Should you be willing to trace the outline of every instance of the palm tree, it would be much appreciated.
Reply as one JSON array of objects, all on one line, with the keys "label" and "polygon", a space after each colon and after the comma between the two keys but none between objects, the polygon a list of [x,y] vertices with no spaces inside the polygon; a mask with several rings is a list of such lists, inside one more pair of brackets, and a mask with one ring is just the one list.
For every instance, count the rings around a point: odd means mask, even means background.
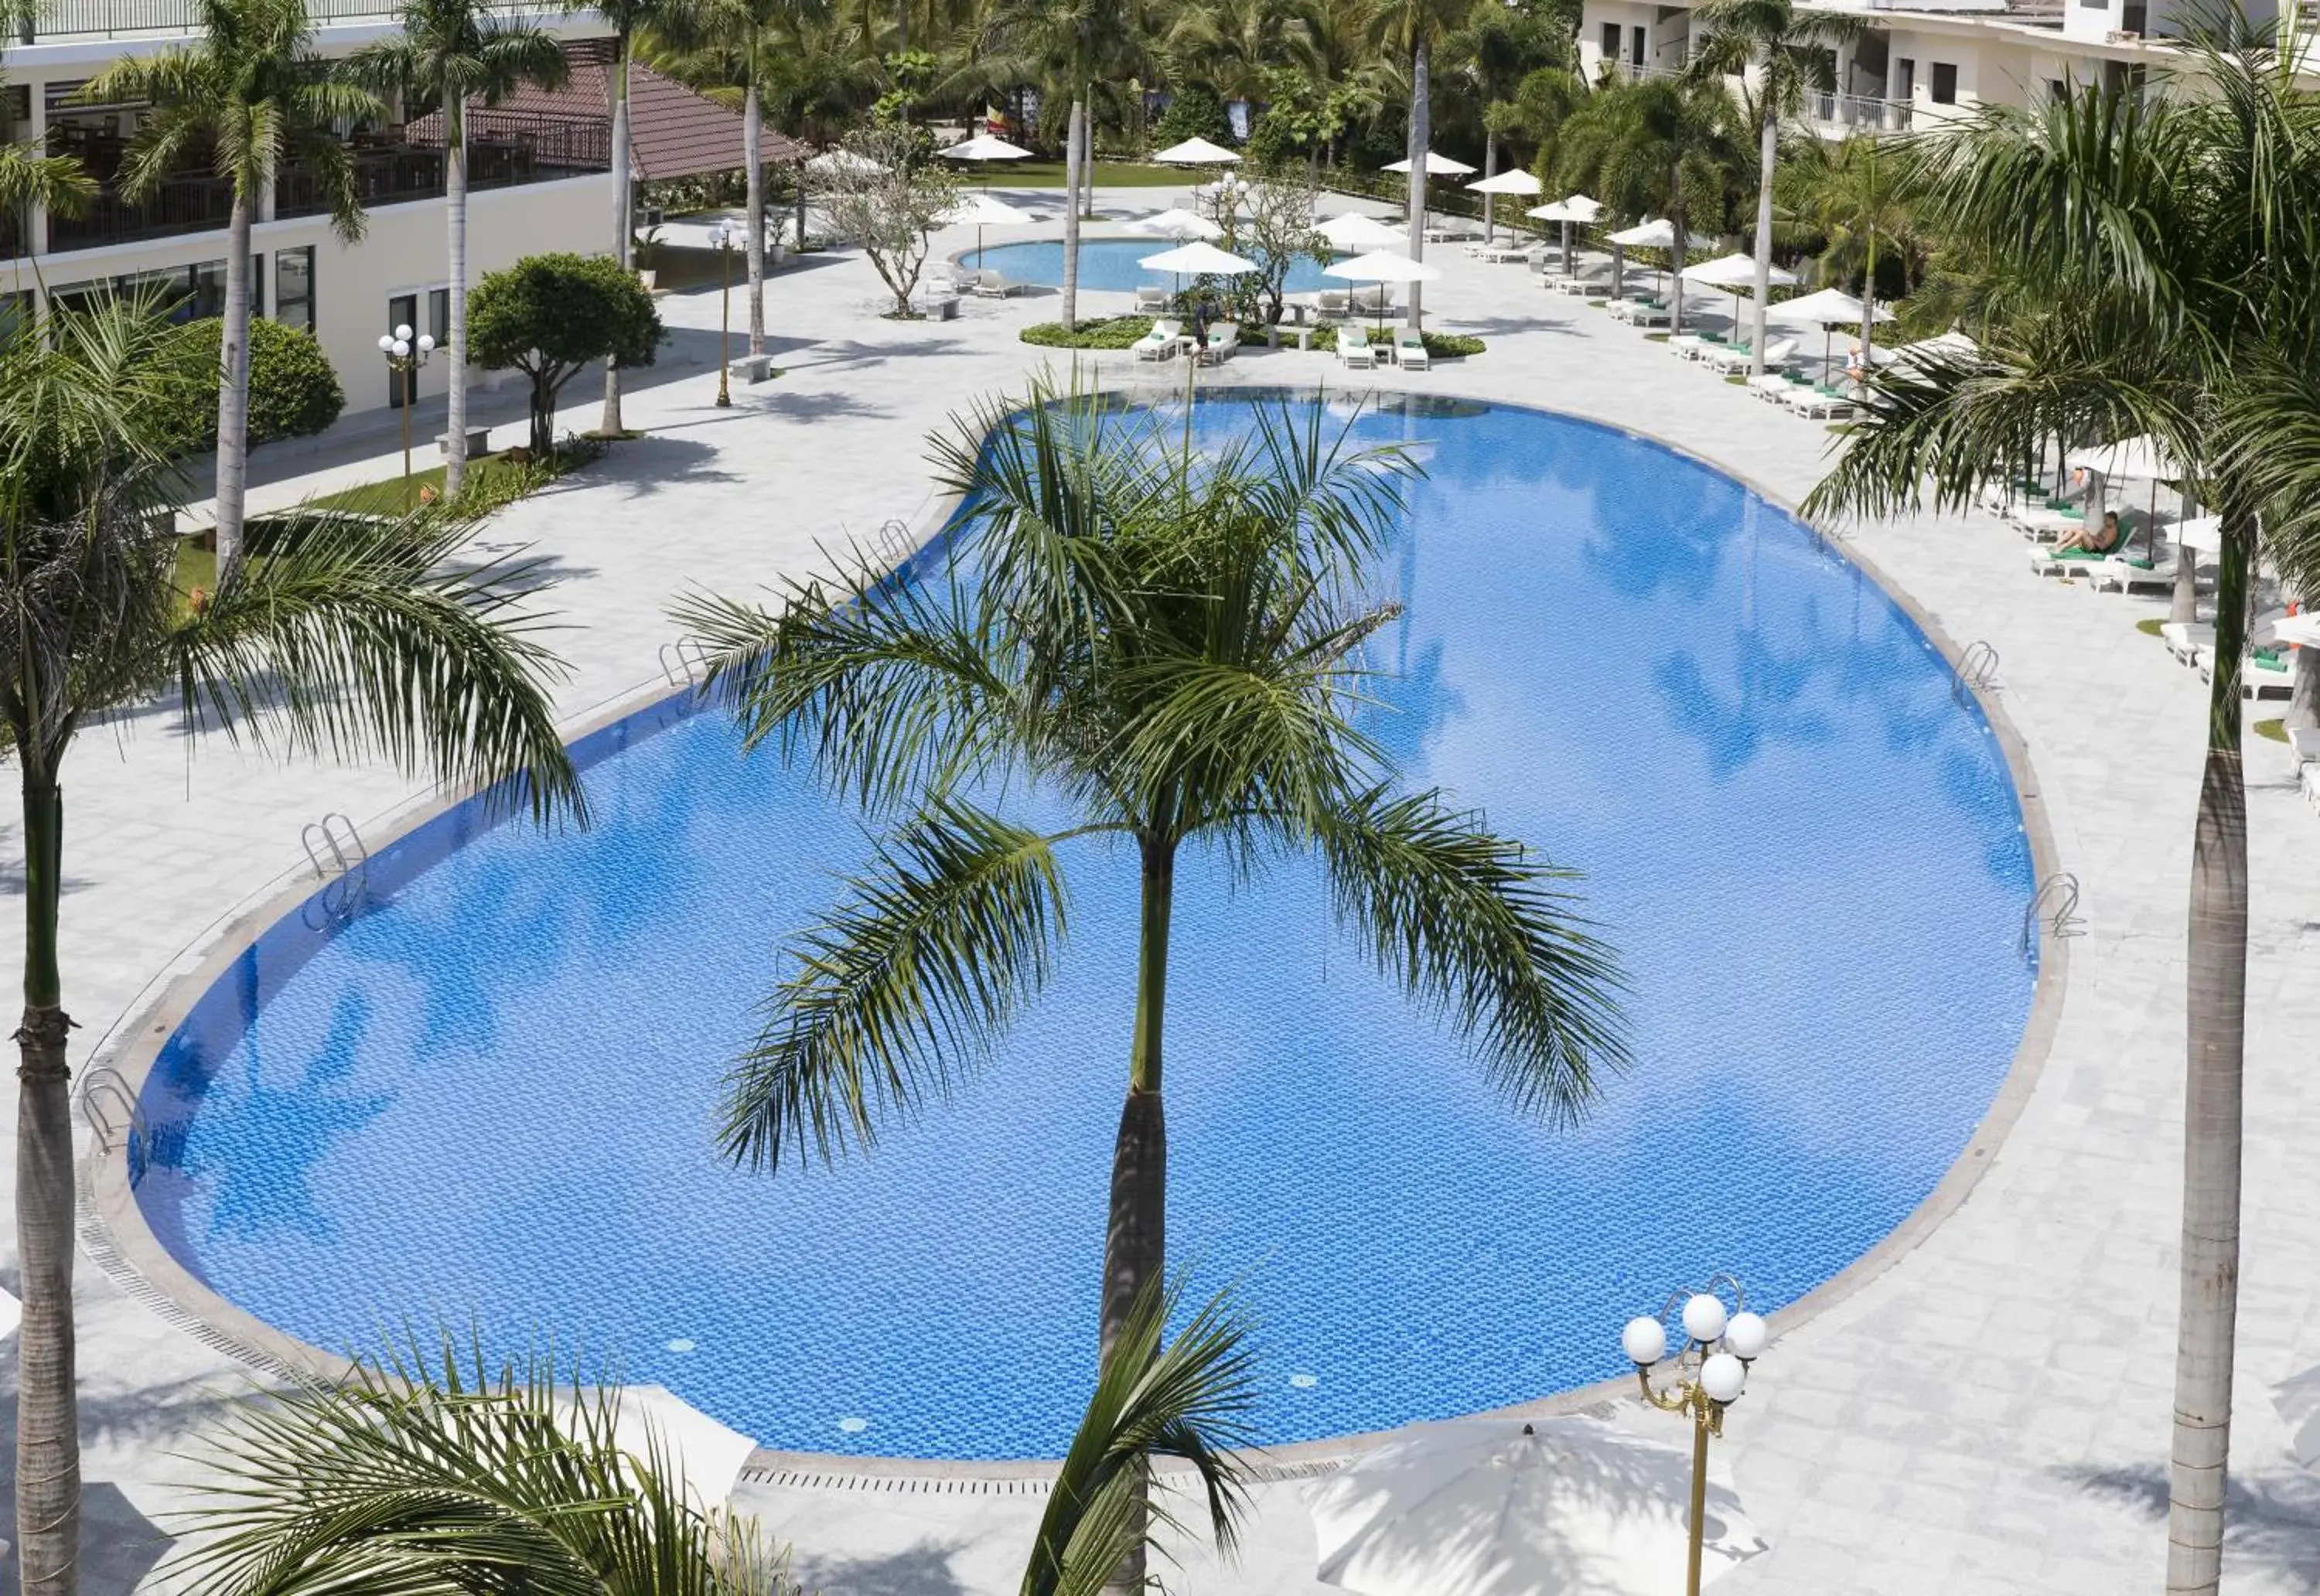
[{"label": "palm tree", "polygon": [[[1409,258],[1422,260],[1425,205],[1426,158],[1431,137],[1431,58],[1434,43],[1462,25],[1474,0],[1379,0],[1370,14],[1370,36],[1373,44],[1410,63],[1406,216]],[[1417,331],[1422,324],[1422,298],[1418,283],[1409,284],[1406,313],[1408,328]]]},{"label": "palm tree", "polygon": [[1816,138],[1800,141],[1781,170],[1778,186],[1790,217],[1826,240],[1818,259],[1824,275],[1859,283],[1863,315],[1861,335],[1864,369],[1871,363],[1878,266],[1880,255],[1899,261],[1906,292],[1912,292],[1921,275],[1926,245],[1913,199],[1894,160],[1880,157],[1875,138],[1857,134],[1835,143]]},{"label": "palm tree", "polygon": [[[1101,1345],[1109,1358],[1141,1292],[1165,1272],[1166,1137],[1161,1092],[1176,861],[1188,847],[1247,858],[1290,849],[1318,857],[1382,970],[1465,1034],[1518,1108],[1568,1120],[1591,1098],[1599,1071],[1621,1065],[1616,958],[1573,917],[1571,879],[1435,791],[1398,793],[1381,752],[1351,724],[1364,641],[1400,612],[1360,598],[1365,571],[1402,499],[1399,453],[1352,450],[1317,400],[1300,416],[1260,408],[1245,436],[1206,462],[1155,414],[1036,391],[1026,412],[985,405],[935,443],[941,474],[971,507],[956,546],[976,576],[903,586],[865,565],[836,589],[793,582],[778,609],[702,597],[680,608],[681,623],[717,650],[713,684],[737,708],[748,741],[812,746],[826,778],[899,819],[840,904],[800,941],[801,970],[778,988],[766,1029],[728,1079],[722,1140],[730,1157],[760,1171],[873,1142],[880,1128],[988,1056],[1012,1015],[1044,986],[1062,947],[1068,898],[1061,850],[1074,840],[1104,838],[1133,848],[1141,905],[1137,1006],[1115,1151],[1102,1278]],[[965,790],[1020,791],[1018,776],[1068,803],[1074,822],[1052,832],[1011,821],[961,795]]]},{"label": "palm tree", "polygon": [[561,668],[509,611],[530,584],[522,568],[445,567],[465,541],[466,527],[438,513],[395,525],[318,513],[285,519],[274,551],[221,566],[214,591],[197,596],[179,590],[171,514],[180,496],[176,468],[141,441],[136,419],[166,399],[173,329],[139,306],[116,303],[55,317],[0,345],[0,621],[6,629],[0,716],[20,777],[24,848],[24,1007],[20,1028],[17,1227],[23,1304],[15,1487],[24,1591],[42,1596],[71,1596],[80,1538],[72,1277],[74,1192],[65,1012],[58,939],[63,856],[60,771],[77,733],[96,718],[153,690],[174,685],[186,730],[276,737],[290,750],[386,756],[450,784],[524,775],[494,801],[527,800],[535,814],[578,811],[577,783],[558,739],[543,682]]},{"label": "palm tree", "polygon": [[[697,47],[701,0],[564,0],[566,11],[586,11],[598,16],[613,30],[612,58],[609,72],[612,88],[612,155],[614,219],[613,256],[624,268],[634,265],[633,155],[630,109],[631,69],[639,33],[648,29],[669,47],[681,50]],[[606,362],[600,431],[610,437],[623,432],[621,371],[616,362]]]},{"label": "palm tree", "polygon": [[[35,143],[0,141],[0,214],[13,218],[29,252],[31,207],[36,204],[64,213],[79,214],[97,188],[75,159],[49,155]],[[37,0],[0,0],[0,44],[14,37],[35,17],[40,8]],[[5,70],[0,68],[0,89],[5,86]]]},{"label": "palm tree", "polygon": [[439,103],[444,122],[449,251],[446,497],[456,497],[464,486],[466,460],[467,116],[469,104],[497,104],[526,83],[554,88],[568,78],[568,64],[557,41],[541,29],[498,17],[477,0],[403,0],[402,36],[365,46],[343,63],[343,76],[373,90],[413,95]]},{"label": "palm tree", "polygon": [[654,1432],[641,1442],[621,1432],[617,1387],[561,1383],[551,1357],[497,1368],[446,1336],[439,1349],[361,1361],[340,1381],[304,1380],[286,1392],[238,1405],[204,1440],[189,1520],[197,1543],[167,1566],[211,1596],[267,1596],[288,1590],[394,1591],[423,1596],[467,1591],[652,1592],[654,1596],[799,1596],[785,1563],[763,1542],[755,1519],[704,1511],[688,1497],[677,1458]]},{"label": "palm tree", "polygon": [[[1990,264],[2011,286],[1989,305],[1980,354],[1879,375],[1870,417],[1853,428],[1838,467],[1808,501],[1808,512],[1889,513],[1923,499],[1956,506],[2056,439],[2076,444],[2148,431],[2163,440],[2222,522],[2215,603],[2216,648],[2189,888],[2184,1198],[2170,1517],[2169,1591],[2213,1593],[2219,1579],[2228,1458],[2238,1272],[2248,883],[2242,744],[2242,671],[2260,518],[2279,511],[2311,413],[2295,410],[2320,347],[2320,252],[2307,225],[2320,195],[2320,97],[2297,86],[2290,60],[2254,37],[2210,41],[2195,59],[2198,95],[2146,98],[2132,89],[2073,90],[2033,111],[1984,110],[1910,155],[1931,226]],[[2301,584],[2320,576],[2320,530],[2301,508],[2261,524],[2270,558]]]},{"label": "palm tree", "polygon": [[1146,1490],[1152,1459],[1171,1456],[1189,1464],[1201,1484],[1213,1538],[1220,1550],[1231,1551],[1247,1506],[1246,1469],[1234,1451],[1254,1440],[1244,1417],[1255,1402],[1247,1321],[1229,1307],[1228,1290],[1215,1296],[1164,1347],[1163,1334],[1181,1301],[1182,1278],[1148,1282],[1131,1309],[1112,1356],[1105,1363],[1056,1481],[1020,1588],[1020,1596],[1092,1596],[1153,1544],[1152,1521],[1167,1530],[1184,1528],[1164,1510],[1147,1509]]},{"label": "palm tree", "polygon": [[1557,160],[1567,186],[1591,193],[1616,213],[1631,219],[1663,214],[1672,225],[1672,331],[1682,330],[1682,268],[1695,225],[1720,226],[1741,157],[1729,134],[1733,101],[1721,87],[1655,77],[1600,87],[1562,126]]},{"label": "palm tree", "polygon": [[216,552],[221,573],[231,567],[240,553],[247,474],[251,228],[282,174],[294,164],[302,168],[343,241],[353,242],[364,230],[352,164],[334,127],[377,114],[382,107],[371,94],[331,77],[313,50],[313,30],[303,0],[196,0],[198,43],[117,59],[86,84],[81,97],[94,103],[149,103],[122,169],[123,195],[134,201],[150,195],[190,160],[204,160],[233,187],[228,226],[216,454],[215,505]]},{"label": "palm tree", "polygon": [[1184,6],[1171,20],[1160,48],[1171,83],[1204,83],[1226,98],[1262,101],[1272,73],[1284,69],[1310,75],[1319,72],[1320,58],[1314,41],[1313,6],[1309,0],[1217,0],[1216,4]]},{"label": "palm tree", "polygon": [[1826,93],[1835,88],[1835,50],[1866,32],[1865,19],[1823,12],[1805,12],[1788,0],[1706,0],[1691,15],[1696,45],[1685,69],[1696,77],[1708,79],[1757,69],[1754,98],[1759,138],[1751,375],[1763,375],[1764,324],[1770,303],[1773,186],[1781,122],[1800,113],[1807,86]]}]

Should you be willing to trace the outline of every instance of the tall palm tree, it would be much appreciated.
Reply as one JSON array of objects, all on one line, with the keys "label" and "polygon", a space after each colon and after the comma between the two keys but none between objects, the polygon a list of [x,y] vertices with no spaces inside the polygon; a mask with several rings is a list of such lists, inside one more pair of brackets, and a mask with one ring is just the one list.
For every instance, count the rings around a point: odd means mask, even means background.
[{"label": "tall palm tree", "polygon": [[1557,161],[1565,184],[1598,197],[1617,214],[1632,219],[1664,214],[1672,227],[1672,331],[1682,330],[1682,271],[1692,230],[1721,225],[1742,157],[1730,134],[1732,99],[1721,87],[1655,77],[1638,82],[1616,82],[1595,90],[1561,128]]},{"label": "tall palm tree", "polygon": [[[1841,141],[1801,141],[1780,171],[1779,190],[1789,215],[1826,240],[1818,259],[1823,274],[1843,281],[1858,281],[1862,306],[1862,367],[1869,367],[1873,348],[1877,277],[1880,257],[1899,261],[1906,292],[1912,292],[1922,276],[1927,240],[1920,227],[1915,198],[1904,182],[1906,168],[1880,153],[1875,138],[1856,134]],[[1945,295],[1950,309],[1963,308]]]},{"label": "tall palm tree", "polygon": [[344,242],[359,239],[364,226],[350,158],[335,127],[377,114],[383,107],[370,93],[331,77],[313,49],[313,31],[304,0],[195,0],[198,41],[148,55],[122,57],[91,78],[81,94],[90,103],[149,103],[122,168],[123,195],[134,201],[148,196],[188,163],[200,160],[231,185],[219,388],[215,493],[216,552],[220,571],[230,569],[240,554],[247,471],[252,224],[269,203],[278,176],[295,163],[303,169]]},{"label": "tall palm tree", "polygon": [[343,1380],[307,1382],[235,1408],[203,1441],[190,1520],[195,1546],[165,1567],[211,1596],[269,1596],[286,1591],[357,1591],[447,1596],[467,1591],[651,1592],[653,1596],[799,1596],[786,1557],[763,1542],[755,1519],[704,1511],[687,1494],[678,1460],[662,1436],[623,1431],[617,1388],[564,1381],[548,1357],[497,1368],[446,1337],[438,1349],[359,1361]]},{"label": "tall palm tree", "polygon": [[64,864],[61,769],[77,732],[107,711],[173,685],[187,728],[277,738],[290,750],[387,757],[452,784],[512,775],[536,814],[577,810],[577,782],[557,739],[544,682],[561,668],[509,610],[530,584],[521,568],[446,567],[466,540],[463,525],[437,514],[388,526],[320,514],[287,518],[276,550],[221,566],[213,592],[192,596],[177,584],[178,473],[140,437],[137,417],[166,400],[172,329],[135,304],[113,304],[50,319],[0,348],[0,719],[20,775],[24,855],[24,1006],[20,1026],[16,1210],[22,1304],[15,1487],[23,1590],[37,1596],[71,1596],[80,1538],[72,1277],[74,1191],[64,992],[58,939]]},{"label": "tall palm tree", "polygon": [[[1369,35],[1373,44],[1409,63],[1406,215],[1409,259],[1422,260],[1427,173],[1426,159],[1431,137],[1431,59],[1436,43],[1464,23],[1475,0],[1377,0],[1370,14]],[[1414,331],[1422,326],[1422,297],[1418,283],[1410,283],[1406,301],[1407,325]]]},{"label": "tall palm tree", "polygon": [[1228,1288],[1204,1304],[1173,1338],[1164,1343],[1165,1331],[1182,1301],[1182,1280],[1148,1282],[1130,1310],[1113,1355],[1104,1365],[1049,1497],[1020,1588],[1020,1596],[1094,1596],[1152,1544],[1155,1519],[1164,1530],[1185,1528],[1164,1510],[1150,1510],[1146,1488],[1152,1459],[1171,1456],[1189,1464],[1201,1485],[1213,1539],[1221,1551],[1233,1548],[1248,1503],[1246,1467],[1235,1452],[1255,1439],[1245,1416],[1255,1402],[1247,1321],[1229,1305]]},{"label": "tall palm tree", "polygon": [[1318,75],[1322,62],[1315,42],[1314,6],[1310,0],[1218,0],[1214,3],[1183,6],[1170,19],[1159,49],[1171,83],[1204,83],[1226,98],[1262,101],[1271,73],[1283,69]]},{"label": "tall palm tree", "polygon": [[[2312,425],[2295,407],[2320,354],[2320,249],[2308,223],[2320,206],[2320,97],[2297,86],[2290,61],[2252,35],[2211,41],[2196,59],[2196,95],[2146,98],[2131,89],[2071,91],[2033,111],[1987,109],[1911,151],[1932,226],[1997,268],[2011,287],[1988,306],[1980,354],[1877,376],[1870,416],[1853,429],[1837,467],[1808,501],[1809,512],[1885,513],[1931,498],[1954,507],[2057,439],[2074,444],[2149,431],[2164,441],[2222,522],[2215,603],[2216,650],[2189,885],[2184,1195],[2170,1517],[2169,1591],[2213,1593],[2219,1581],[2229,1444],[2238,1270],[2248,884],[2241,677],[2260,521],[2297,482],[2284,468]],[[2269,557],[2303,583],[2320,574],[2320,534],[2307,511],[2262,522]]]},{"label": "tall palm tree", "polygon": [[[731,1158],[762,1171],[862,1144],[989,1055],[1012,1015],[1044,986],[1061,950],[1068,903],[1063,849],[1088,838],[1129,844],[1141,894],[1137,1002],[1114,1157],[1101,1289],[1101,1345],[1109,1358],[1141,1292],[1165,1272],[1166,1138],[1162,1093],[1171,926],[1179,854],[1194,847],[1243,859],[1285,850],[1317,856],[1383,972],[1454,1021],[1518,1108],[1567,1120],[1591,1098],[1600,1071],[1622,1064],[1616,958],[1574,918],[1572,878],[1434,791],[1399,793],[1382,752],[1351,725],[1364,642],[1400,612],[1361,597],[1368,566],[1401,501],[1401,457],[1350,449],[1317,400],[1300,415],[1260,408],[1244,437],[1208,461],[1154,414],[1036,391],[1026,412],[985,405],[935,442],[942,475],[971,507],[956,547],[975,576],[902,586],[865,565],[836,589],[793,582],[778,609],[702,597],[680,608],[681,623],[716,649],[714,685],[737,709],[748,740],[812,747],[826,778],[899,820],[839,905],[800,941],[801,970],[776,990],[768,1027],[728,1078],[722,1140]],[[1043,831],[981,807],[965,791],[1020,791],[1019,777],[1069,804],[1072,824]]]},{"label": "tall palm tree", "polygon": [[1691,14],[1696,43],[1685,70],[1705,80],[1755,70],[1754,99],[1759,134],[1756,224],[1754,243],[1755,275],[1752,313],[1751,374],[1763,375],[1764,331],[1771,286],[1773,186],[1781,122],[1800,113],[1807,87],[1828,93],[1835,88],[1835,50],[1865,33],[1866,19],[1831,13],[1804,11],[1789,0],[1707,0]]},{"label": "tall palm tree", "polygon": [[538,27],[502,18],[478,0],[403,0],[403,34],[363,47],[343,63],[343,76],[375,91],[398,93],[437,102],[444,121],[449,250],[446,497],[457,497],[465,485],[467,261],[466,242],[467,181],[466,122],[470,104],[497,105],[524,84],[557,88],[569,77],[568,64],[558,41]]},{"label": "tall palm tree", "polygon": [[[614,257],[625,269],[634,261],[634,168],[630,119],[631,70],[640,33],[648,29],[669,47],[681,50],[698,47],[702,0],[565,0],[565,9],[595,14],[612,29],[612,54],[610,65]],[[606,362],[600,431],[610,437],[623,432],[621,371],[616,363]]]}]

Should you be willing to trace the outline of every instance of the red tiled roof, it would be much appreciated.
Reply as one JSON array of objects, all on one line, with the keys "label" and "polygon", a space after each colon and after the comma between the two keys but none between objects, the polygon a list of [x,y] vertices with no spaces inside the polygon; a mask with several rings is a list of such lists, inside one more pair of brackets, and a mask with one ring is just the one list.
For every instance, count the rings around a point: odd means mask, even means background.
[{"label": "red tiled roof", "polygon": [[[630,77],[630,124],[633,175],[639,181],[657,181],[742,168],[742,116],[639,63]],[[602,119],[612,111],[612,40],[585,40],[566,44],[571,76],[564,86],[553,91],[526,86],[496,108],[522,115]],[[802,159],[808,150],[784,134],[767,129],[762,138],[762,158],[770,165]],[[414,122],[412,131],[421,136],[440,122],[437,114]],[[476,121],[485,122],[490,112],[478,110]]]}]

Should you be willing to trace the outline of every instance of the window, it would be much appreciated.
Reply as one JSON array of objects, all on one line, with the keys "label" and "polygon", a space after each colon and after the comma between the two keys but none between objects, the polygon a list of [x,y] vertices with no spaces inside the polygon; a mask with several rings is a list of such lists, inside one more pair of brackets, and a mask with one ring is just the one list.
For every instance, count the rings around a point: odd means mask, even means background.
[{"label": "window", "polygon": [[449,288],[438,288],[430,291],[428,296],[428,326],[426,330],[432,337],[439,349],[447,347],[449,342]]},{"label": "window", "polygon": [[1957,100],[1957,67],[1953,63],[1935,62],[1932,64],[1931,79],[1931,98],[1935,104],[1954,104]]},{"label": "window", "polygon": [[1614,22],[1601,24],[1601,55],[1606,66],[1614,63],[1618,59],[1620,53],[1622,32],[1621,25]]},{"label": "window", "polygon": [[2049,80],[2048,88],[2049,98],[2052,103],[2060,104],[2067,102],[2070,97],[2070,86],[2066,79],[2057,78]]},{"label": "window", "polygon": [[1906,101],[1914,97],[1916,61],[1910,58],[1896,58],[1893,66],[1893,82],[1891,98]]},{"label": "window", "polygon": [[1633,64],[1638,67],[1644,66],[1646,59],[1648,32],[1645,27],[1638,25],[1632,28],[1630,36],[1631,50],[1630,58]]},{"label": "window", "polygon": [[279,250],[275,253],[276,295],[274,319],[286,326],[312,333],[315,329],[315,315],[313,282],[315,250],[313,246]]}]

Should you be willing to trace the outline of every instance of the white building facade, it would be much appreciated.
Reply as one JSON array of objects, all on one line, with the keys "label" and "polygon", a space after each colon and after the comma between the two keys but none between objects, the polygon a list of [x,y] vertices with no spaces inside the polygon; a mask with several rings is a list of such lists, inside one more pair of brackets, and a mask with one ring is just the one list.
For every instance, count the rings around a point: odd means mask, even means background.
[{"label": "white building facade", "polygon": [[[0,136],[78,158],[101,187],[86,215],[0,218],[0,301],[17,313],[114,287],[157,288],[173,296],[181,318],[219,314],[222,307],[229,186],[205,169],[183,170],[136,204],[122,195],[114,176],[145,107],[87,104],[82,86],[112,60],[186,42],[195,13],[189,0],[58,0],[29,36],[6,42],[6,85],[0,87]],[[403,322],[445,338],[449,278],[443,150],[409,133],[397,117],[344,132],[364,203],[365,230],[357,242],[341,242],[304,172],[282,172],[252,231],[254,313],[313,331],[339,373],[350,414],[401,404],[402,380],[391,378],[376,349],[379,333]],[[542,251],[608,252],[612,206],[610,117],[518,115],[480,108],[470,113],[467,250],[469,279]],[[334,59],[397,30],[392,0],[310,0],[319,55]],[[521,18],[568,41],[605,36],[594,14],[552,12]],[[445,375],[440,360],[416,375],[417,397],[440,394]]]}]

